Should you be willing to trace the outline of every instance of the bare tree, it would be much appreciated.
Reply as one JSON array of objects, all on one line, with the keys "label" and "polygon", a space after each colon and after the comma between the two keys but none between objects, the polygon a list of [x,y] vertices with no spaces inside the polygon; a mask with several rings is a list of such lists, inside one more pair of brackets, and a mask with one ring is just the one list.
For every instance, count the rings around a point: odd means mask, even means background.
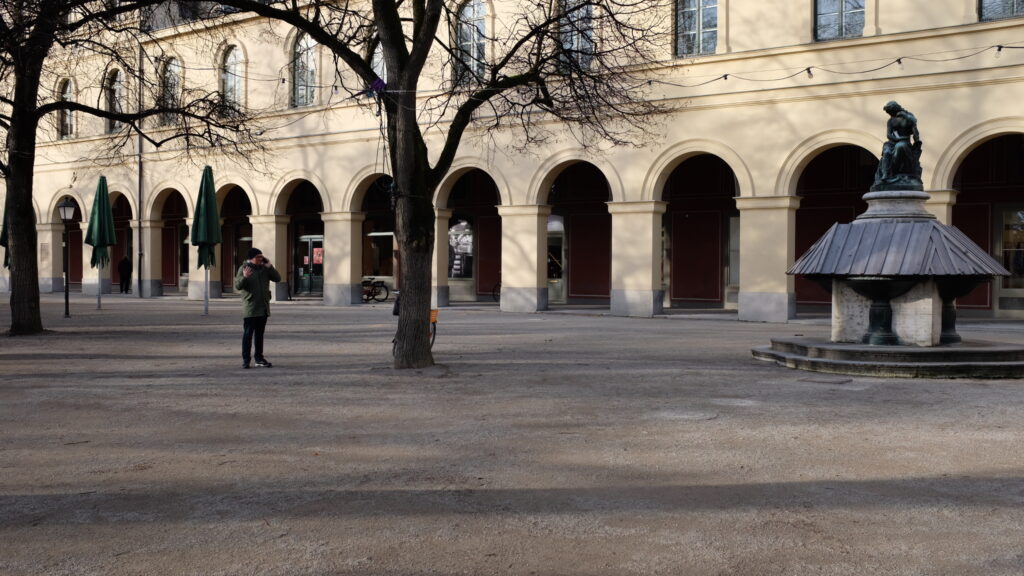
[{"label": "bare tree", "polygon": [[[110,137],[106,152],[117,152],[137,136],[158,147],[169,144],[186,153],[200,147],[214,147],[227,152],[258,146],[250,114],[214,90],[184,89],[172,98],[154,96],[167,88],[161,84],[151,65],[160,59],[160,43],[148,30],[151,16],[167,3],[155,0],[0,0],[0,131],[7,132],[0,153],[0,171],[6,187],[5,217],[8,228],[8,250],[10,255],[12,334],[33,334],[43,331],[39,302],[36,223],[33,208],[33,182],[37,142],[48,117],[62,123],[71,114],[93,115],[107,120]],[[115,99],[109,102],[81,103],[42,88],[49,79],[74,76],[75,72],[99,63],[111,63],[119,72],[105,80],[104,90],[119,90],[126,86],[136,89],[136,98]]]},{"label": "bare tree", "polygon": [[[521,129],[524,144],[547,138],[551,121],[572,127],[581,142],[631,143],[641,133],[635,129],[662,109],[646,96],[651,65],[669,47],[666,0],[507,0],[510,15],[489,32],[475,22],[475,2],[444,0],[312,0],[300,3],[293,0],[222,0],[220,4],[289,24],[309,35],[333,53],[340,82],[351,95],[368,91],[376,97],[366,103],[383,107],[391,166],[402,283],[402,303],[396,343],[395,368],[416,368],[433,365],[428,336],[432,252],[434,248],[434,193],[452,164],[466,130],[473,126]],[[431,163],[424,132],[443,132],[443,147]],[[388,80],[381,79],[372,60],[375,53],[382,54]]]}]

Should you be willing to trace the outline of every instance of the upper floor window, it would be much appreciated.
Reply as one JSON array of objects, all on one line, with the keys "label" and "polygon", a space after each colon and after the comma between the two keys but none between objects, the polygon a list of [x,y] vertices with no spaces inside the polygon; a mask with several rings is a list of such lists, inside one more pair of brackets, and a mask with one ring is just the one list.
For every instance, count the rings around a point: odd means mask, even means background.
[{"label": "upper floor window", "polygon": [[485,69],[485,8],[483,0],[469,0],[463,4],[458,13],[457,29],[456,34],[458,56],[455,69],[455,81],[457,85],[483,76]]},{"label": "upper floor window", "polygon": [[[162,71],[160,81],[160,95],[158,101],[158,107],[173,109],[179,106],[181,87],[181,65],[177,59],[172,58],[166,62]],[[168,125],[173,123],[176,117],[176,113],[169,111],[165,111],[160,114],[159,119],[160,124],[164,125]]]},{"label": "upper floor window", "polygon": [[862,37],[865,21],[864,10],[865,0],[816,0],[816,41]]},{"label": "upper floor window", "polygon": [[677,56],[686,56],[706,54],[714,54],[717,46],[717,33],[718,29],[717,8],[718,0],[676,0],[676,41],[675,51]]},{"label": "upper floor window", "polygon": [[292,82],[293,86],[292,97],[292,106],[296,107],[307,106],[314,103],[316,78],[316,43],[309,35],[303,34],[296,40],[292,64]]},{"label": "upper floor window", "polygon": [[383,46],[379,41],[375,47],[370,61],[371,68],[374,72],[383,82],[387,83],[388,77],[387,69],[383,51]]},{"label": "upper floor window", "polygon": [[[103,84],[104,106],[105,110],[112,113],[120,113],[124,112],[124,83],[123,76],[120,70],[113,70],[107,74]],[[107,133],[112,133],[121,129],[124,125],[120,120],[109,118],[106,121],[106,129]]]},{"label": "upper floor window", "polygon": [[[74,131],[74,111],[63,109],[58,112],[58,134],[60,139],[67,139],[73,137]],[[73,86],[70,80],[63,80],[59,87],[59,99],[63,102],[72,102],[74,99]]]},{"label": "upper floor window", "polygon": [[236,46],[229,46],[225,52],[223,58],[221,70],[221,91],[224,103],[236,108],[240,106],[242,102],[242,57],[241,50]]},{"label": "upper floor window", "polygon": [[980,0],[979,4],[980,20],[993,20],[1018,16],[1024,16],[1024,0]]},{"label": "upper floor window", "polygon": [[585,70],[589,68],[594,55],[595,45],[593,34],[593,5],[585,0],[559,0],[559,5],[563,18],[561,22],[560,37],[562,51],[560,59],[564,67],[570,67],[574,64],[580,68]]}]

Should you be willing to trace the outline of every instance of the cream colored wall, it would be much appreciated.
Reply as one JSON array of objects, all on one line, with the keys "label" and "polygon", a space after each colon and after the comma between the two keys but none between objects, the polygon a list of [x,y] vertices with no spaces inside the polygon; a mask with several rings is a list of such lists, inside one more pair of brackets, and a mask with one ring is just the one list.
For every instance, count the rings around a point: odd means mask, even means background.
[{"label": "cream colored wall", "polygon": [[[702,153],[716,154],[733,168],[741,198],[764,198],[759,202],[741,201],[741,292],[786,298],[793,293],[792,281],[783,273],[794,258],[792,246],[795,185],[802,170],[821,150],[849,143],[879,155],[886,117],[880,108],[893,98],[917,115],[925,144],[922,160],[926,188],[949,190],[958,163],[975,145],[997,134],[1024,132],[1024,116],[1016,112],[1024,93],[1024,50],[1005,50],[997,60],[992,50],[961,60],[921,62],[910,56],[939,60],[959,56],[976,49],[1019,41],[1024,20],[975,23],[975,0],[919,0],[899,2],[868,1],[866,38],[812,44],[813,2],[774,2],[769,11],[760,0],[723,0],[720,8],[731,53],[689,60],[667,60],[658,78],[672,84],[655,84],[652,95],[676,108],[644,130],[644,146],[585,150],[564,132],[524,154],[513,151],[522,134],[512,131],[489,134],[469,131],[452,172],[480,167],[496,179],[503,206],[505,246],[541,251],[543,231],[536,208],[522,213],[504,207],[541,204],[558,171],[575,161],[591,161],[608,178],[614,202],[658,202],[666,176],[686,157]],[[358,212],[364,183],[384,171],[377,116],[324,88],[315,107],[287,109],[287,58],[293,35],[278,27],[277,39],[268,40],[266,25],[248,21],[226,29],[229,40],[181,38],[177,53],[186,66],[185,82],[196,86],[216,82],[215,66],[226,43],[241,45],[246,55],[248,104],[265,112],[267,166],[252,168],[212,153],[185,164],[175,154],[146,148],[143,215],[147,220],[160,218],[155,194],[170,187],[179,190],[193,206],[202,163],[213,164],[218,185],[239,184],[250,195],[255,216],[283,215],[290,183],[306,178],[320,189],[327,213]],[[100,123],[79,121],[79,140],[40,145],[36,195],[40,205],[49,207],[67,190],[90,202],[100,172],[128,197],[137,216],[136,170],[133,158],[107,167],[86,159],[106,140]],[[544,288],[544,260],[537,255],[524,258],[503,252],[504,285],[529,291]],[[626,252],[613,248],[613,266],[622,289],[648,284],[647,273],[625,267]],[[329,223],[328,253],[337,253],[355,238],[352,227]],[[339,256],[345,271],[328,271],[329,280],[348,286],[355,282],[354,262]],[[945,204],[931,202],[930,209],[948,219],[952,193]],[[81,91],[90,98],[98,97],[97,85],[82,81]],[[440,150],[440,140],[432,132],[427,138],[432,154]],[[646,223],[647,216],[620,216],[620,232],[628,219]],[[321,53],[321,83],[326,85],[327,56]],[[904,56],[903,65],[867,71]],[[438,193],[443,208],[451,180]],[[694,86],[727,73],[731,78]],[[52,210],[40,215],[40,222],[52,221]],[[160,275],[151,258],[147,274]],[[812,65],[813,78],[800,71]]]}]

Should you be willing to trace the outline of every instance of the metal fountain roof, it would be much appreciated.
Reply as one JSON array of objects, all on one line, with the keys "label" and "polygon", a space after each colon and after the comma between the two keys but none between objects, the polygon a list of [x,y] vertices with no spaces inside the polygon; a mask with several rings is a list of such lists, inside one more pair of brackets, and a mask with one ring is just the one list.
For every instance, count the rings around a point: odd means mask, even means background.
[{"label": "metal fountain roof", "polygon": [[957,228],[941,224],[922,208],[927,195],[919,192],[911,193],[875,192],[864,196],[870,205],[869,210],[850,223],[833,225],[786,273],[792,275],[853,277],[865,276],[1010,276],[1009,272]]}]

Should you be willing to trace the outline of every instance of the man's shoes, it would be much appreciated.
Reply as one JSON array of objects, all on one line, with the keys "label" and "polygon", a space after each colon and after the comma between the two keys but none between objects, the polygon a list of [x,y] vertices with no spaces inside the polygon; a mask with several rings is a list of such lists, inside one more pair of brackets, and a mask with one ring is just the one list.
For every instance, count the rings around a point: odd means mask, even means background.
[{"label": "man's shoes", "polygon": [[243,370],[244,369],[248,369],[250,368],[250,364],[248,361],[244,361],[242,365]]},{"label": "man's shoes", "polygon": [[269,368],[273,366],[273,364],[268,361],[264,358],[260,358],[255,361],[255,366],[258,367]]}]

